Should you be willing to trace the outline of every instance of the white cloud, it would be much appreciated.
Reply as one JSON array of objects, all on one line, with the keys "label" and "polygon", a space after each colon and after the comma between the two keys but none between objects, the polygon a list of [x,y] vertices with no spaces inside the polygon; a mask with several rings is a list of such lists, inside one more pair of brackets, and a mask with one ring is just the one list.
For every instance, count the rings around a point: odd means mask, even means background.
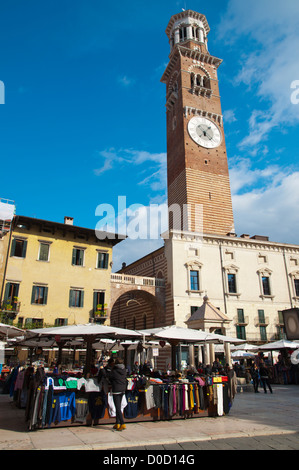
[{"label": "white cloud", "polygon": [[299,77],[299,62],[296,57],[299,49],[299,30],[298,26],[299,8],[299,2],[292,0],[253,0],[249,2],[237,0],[230,0],[225,14],[219,27],[219,36],[231,44],[241,44],[241,39],[252,39],[255,46],[252,52],[242,53],[242,66],[236,78],[236,83],[242,83],[250,87],[254,85],[257,90],[257,96],[260,101],[260,109],[254,109],[249,123],[249,135],[244,138],[241,143],[241,148],[249,148],[257,145],[267,139],[272,129],[277,128],[282,129],[286,126],[294,125],[299,123],[298,106],[291,103],[291,83]]},{"label": "white cloud", "polygon": [[227,110],[223,112],[224,123],[230,123],[238,121],[235,115],[235,111],[233,110]]},{"label": "white cloud", "polygon": [[135,84],[136,80],[132,78],[130,78],[126,76],[122,76],[118,78],[118,82],[125,87],[128,87]]},{"label": "white cloud", "polygon": [[271,241],[299,244],[299,214],[298,210],[299,200],[299,172],[292,172],[291,169],[283,169],[277,166],[272,166],[262,169],[255,169],[251,168],[251,162],[247,159],[239,159],[232,167],[230,171],[233,205],[236,229],[237,233],[248,233],[252,235],[265,235],[269,236]]},{"label": "white cloud", "polygon": [[97,152],[103,161],[103,165],[99,168],[95,169],[94,172],[96,175],[100,175],[106,171],[114,169],[116,165],[123,164],[128,164],[140,167],[141,165],[146,164],[143,172],[141,172],[142,177],[138,184],[150,187],[152,191],[165,193],[167,184],[167,176],[166,153],[153,153],[131,149],[111,149]]}]

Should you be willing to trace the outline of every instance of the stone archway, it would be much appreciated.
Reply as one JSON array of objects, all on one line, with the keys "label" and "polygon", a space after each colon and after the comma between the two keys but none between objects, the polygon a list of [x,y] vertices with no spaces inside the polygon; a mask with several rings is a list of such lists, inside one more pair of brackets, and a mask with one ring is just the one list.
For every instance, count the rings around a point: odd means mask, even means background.
[{"label": "stone archway", "polygon": [[164,302],[157,296],[145,290],[138,290],[133,288],[122,293],[115,299],[110,311],[110,324],[114,326],[136,330],[158,327],[164,324],[165,318],[165,313]]}]

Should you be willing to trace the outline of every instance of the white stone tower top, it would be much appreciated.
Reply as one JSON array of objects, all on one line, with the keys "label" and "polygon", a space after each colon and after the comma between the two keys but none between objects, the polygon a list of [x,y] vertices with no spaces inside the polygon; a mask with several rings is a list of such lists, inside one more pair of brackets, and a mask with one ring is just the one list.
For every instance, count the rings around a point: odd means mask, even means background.
[{"label": "white stone tower top", "polygon": [[172,51],[173,47],[178,44],[181,44],[187,41],[193,41],[204,44],[207,49],[207,36],[210,30],[206,17],[202,14],[196,12],[192,10],[186,10],[172,16],[166,29],[166,33],[169,39],[171,50]]}]

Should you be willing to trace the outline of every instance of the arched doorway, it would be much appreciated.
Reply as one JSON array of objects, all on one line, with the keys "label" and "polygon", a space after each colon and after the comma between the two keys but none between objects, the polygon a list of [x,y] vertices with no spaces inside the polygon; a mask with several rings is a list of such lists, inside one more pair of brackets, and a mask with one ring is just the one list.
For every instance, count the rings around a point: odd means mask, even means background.
[{"label": "arched doorway", "polygon": [[164,308],[159,299],[155,296],[145,291],[135,289],[137,290],[130,290],[120,295],[113,304],[110,315],[110,325],[130,329],[138,330],[156,327],[163,325],[165,314]]}]

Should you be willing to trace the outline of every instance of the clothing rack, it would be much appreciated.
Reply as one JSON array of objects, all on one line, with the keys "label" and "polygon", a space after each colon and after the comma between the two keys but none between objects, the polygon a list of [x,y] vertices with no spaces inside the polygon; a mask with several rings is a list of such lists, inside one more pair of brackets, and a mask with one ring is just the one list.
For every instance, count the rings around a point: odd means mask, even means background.
[{"label": "clothing rack", "polygon": [[[42,368],[33,373],[31,368],[23,370],[17,368],[12,373],[12,380],[10,386],[10,392],[13,396],[17,406],[25,409],[25,420],[30,431],[51,427],[82,425],[93,425],[115,423],[115,410],[111,393],[105,393],[96,377],[85,378],[80,374],[45,374]],[[222,416],[229,413],[234,397],[231,378],[227,376],[218,376],[192,375],[185,378],[171,377],[158,378],[139,375],[128,376],[128,386],[122,402],[122,408],[125,420],[132,421],[184,419],[191,418],[213,416]]]}]

